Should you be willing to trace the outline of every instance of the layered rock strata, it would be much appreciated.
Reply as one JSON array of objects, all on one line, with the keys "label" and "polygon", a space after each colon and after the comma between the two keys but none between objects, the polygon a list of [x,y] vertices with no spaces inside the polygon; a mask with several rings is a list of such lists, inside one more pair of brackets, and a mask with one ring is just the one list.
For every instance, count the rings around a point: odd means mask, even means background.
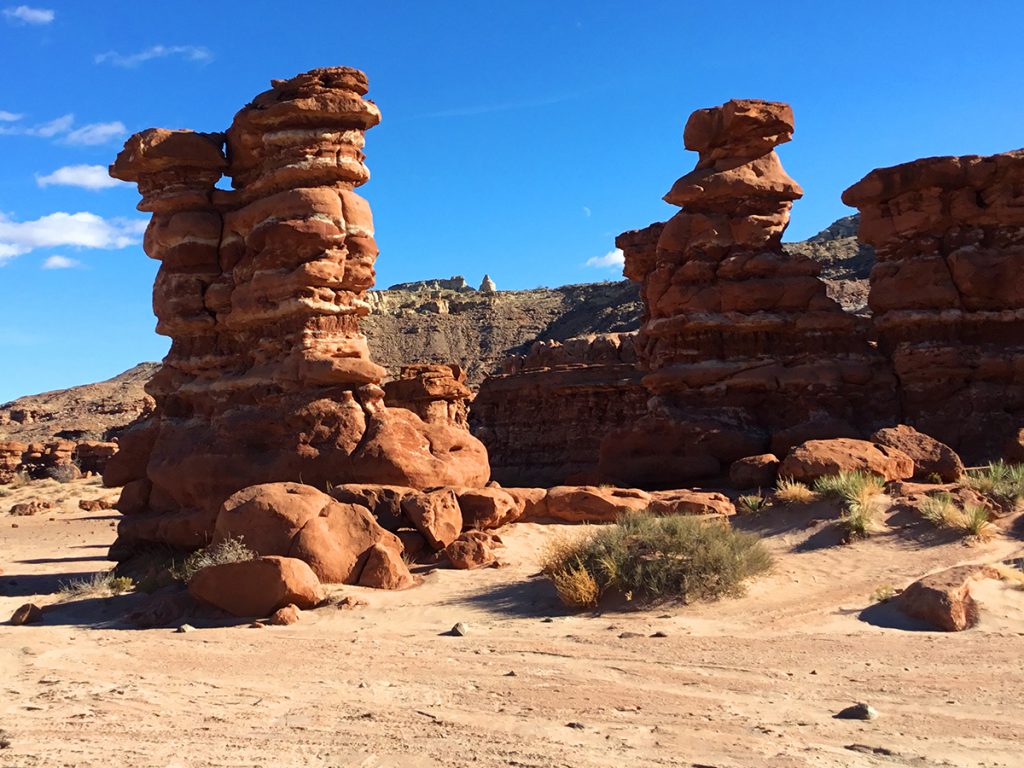
[{"label": "layered rock strata", "polygon": [[425,423],[444,424],[468,430],[469,403],[473,395],[466,383],[466,372],[456,365],[434,364],[415,364],[402,367],[398,378],[384,384],[385,402],[388,407],[403,408],[417,414]]},{"label": "layered rock strata", "polygon": [[876,264],[871,273],[869,300],[880,347],[890,358],[899,381],[904,421],[952,446],[971,462],[998,457],[1024,423],[1024,149],[992,156],[935,157],[873,171],[843,194],[843,201],[861,210],[859,238],[876,249]]},{"label": "layered rock strata", "polygon": [[470,416],[472,430],[487,446],[492,462],[492,476],[503,485],[534,485],[547,486],[596,480],[601,439],[609,430],[625,428],[644,413],[647,394],[640,382],[641,375],[635,365],[634,334],[605,334],[557,342],[536,342],[527,354],[507,358],[500,372],[485,379],[472,405]]},{"label": "layered rock strata", "polygon": [[[113,177],[137,183],[143,198],[138,208],[154,213],[143,243],[148,254],[162,263],[153,289],[158,332],[172,338],[171,350],[147,390],[158,402],[153,426],[131,439],[133,450],[110,467],[118,483],[133,483],[133,513],[122,520],[115,555],[127,554],[138,542],[155,541],[185,547],[202,546],[211,534],[218,507],[233,491],[262,482],[300,481],[322,487],[343,482],[391,483],[416,487],[442,484],[481,485],[489,479],[485,448],[462,428],[424,421],[406,409],[387,409],[380,383],[385,370],[371,361],[358,319],[369,311],[364,294],[373,284],[377,249],[369,204],[353,190],[370,178],[362,153],[365,131],[380,121],[380,111],[366,96],[367,78],[358,70],[330,67],[276,82],[239,112],[225,135],[151,129],[131,137],[110,170]],[[231,177],[231,191],[214,188],[223,173]]]},{"label": "layered rock strata", "polygon": [[665,224],[619,237],[625,256],[625,275],[641,282],[645,311],[636,346],[639,367],[646,371],[642,383],[651,396],[646,416],[636,425],[609,433],[602,444],[600,470],[605,479],[644,487],[671,486],[722,473],[732,460],[767,452],[773,431],[828,415],[864,428],[887,423],[895,414],[894,382],[886,360],[870,346],[868,320],[845,313],[827,294],[817,263],[803,255],[786,253],[780,245],[793,201],[802,196],[802,188],[786,174],[773,148],[792,137],[794,116],[786,104],[743,99],[693,113],[685,127],[684,146],[700,154],[696,169],[677,181],[664,200],[683,209]]}]

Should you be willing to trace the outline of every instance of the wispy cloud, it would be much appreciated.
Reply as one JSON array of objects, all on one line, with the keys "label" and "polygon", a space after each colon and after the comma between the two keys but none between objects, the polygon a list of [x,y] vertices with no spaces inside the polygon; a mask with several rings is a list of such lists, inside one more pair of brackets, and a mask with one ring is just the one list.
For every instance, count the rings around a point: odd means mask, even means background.
[{"label": "wispy cloud", "polygon": [[602,256],[589,258],[586,262],[586,266],[601,269],[622,268],[624,264],[624,252],[620,249],[615,249]]},{"label": "wispy cloud", "polygon": [[133,68],[151,60],[170,57],[179,57],[187,61],[205,63],[213,59],[213,53],[205,47],[192,45],[176,46],[154,45],[154,46],[132,54],[122,54],[116,51],[109,51],[95,56],[94,61],[98,64],[108,63],[114,66],[125,68]]},{"label": "wispy cloud", "polygon": [[87,124],[76,128],[74,114],[67,114],[44,123],[29,125],[20,124],[21,116],[6,112],[16,119],[7,121],[9,125],[0,125],[0,136],[9,135],[35,136],[45,138],[57,138],[64,143],[81,146],[91,146],[104,144],[125,134],[127,130],[123,122],[117,121]]},{"label": "wispy cloud", "polygon": [[78,261],[62,255],[50,255],[43,263],[41,268],[45,270],[58,270],[75,268],[82,264]]},{"label": "wispy cloud", "polygon": [[122,122],[117,121],[102,123],[95,123],[86,125],[68,132],[61,140],[67,144],[91,146],[104,144],[125,134],[127,129]]},{"label": "wispy cloud", "polygon": [[90,190],[100,190],[124,185],[125,183],[110,177],[107,168],[101,165],[72,165],[62,167],[47,175],[36,174],[36,182],[39,187],[45,187],[53,185],[77,187]]},{"label": "wispy cloud", "polygon": [[11,220],[7,215],[0,213],[0,266],[16,257],[37,249],[68,246],[86,249],[119,249],[138,244],[147,224],[144,220],[119,218],[106,219],[90,212],[56,212],[34,220],[19,222]]},{"label": "wispy cloud", "polygon": [[55,12],[49,9],[35,8],[25,5],[21,5],[14,7],[8,7],[3,10],[3,14],[9,23],[25,25],[45,25],[51,23],[55,17]]},{"label": "wispy cloud", "polygon": [[591,218],[592,214],[592,210],[587,206],[582,206],[582,211],[583,215],[587,218]]},{"label": "wispy cloud", "polygon": [[0,122],[15,122],[21,120],[23,117],[23,115],[2,110],[0,110]]}]

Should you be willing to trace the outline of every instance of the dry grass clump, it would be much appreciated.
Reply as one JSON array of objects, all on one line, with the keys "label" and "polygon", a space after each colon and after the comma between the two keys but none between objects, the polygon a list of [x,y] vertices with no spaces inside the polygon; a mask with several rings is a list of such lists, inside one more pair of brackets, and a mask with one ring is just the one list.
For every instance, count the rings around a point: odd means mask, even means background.
[{"label": "dry grass clump", "polygon": [[817,500],[817,494],[806,485],[791,479],[785,478],[778,482],[774,496],[777,501],[784,504],[791,505],[808,504]]},{"label": "dry grass clump", "polygon": [[867,537],[879,528],[878,520],[882,512],[882,506],[878,498],[884,491],[884,482],[882,478],[869,473],[854,471],[818,478],[814,484],[814,491],[823,497],[840,501],[844,511],[836,524],[843,530],[845,541]]},{"label": "dry grass clump", "polygon": [[1001,461],[997,461],[982,469],[969,470],[966,477],[967,485],[983,495],[987,496],[1003,506],[1012,508],[1024,502],[1024,464],[1011,465]]},{"label": "dry grass clump", "polygon": [[734,530],[726,524],[702,521],[691,516],[655,516],[646,511],[621,516],[618,525],[599,528],[589,535],[553,542],[544,555],[542,570],[552,580],[561,599],[571,608],[595,607],[603,596],[611,592],[639,602],[652,602],[665,599],[679,599],[687,602],[699,599],[709,600],[740,593],[744,579],[767,571],[771,567],[772,557],[756,535]]},{"label": "dry grass clump", "polygon": [[116,575],[113,570],[97,573],[86,579],[77,579],[59,584],[59,592],[64,599],[77,599],[93,597],[108,597],[131,591],[136,587],[131,578]]},{"label": "dry grass clump", "polygon": [[251,560],[256,557],[256,553],[250,549],[243,543],[242,538],[229,538],[218,543],[197,551],[188,556],[180,566],[174,569],[174,576],[184,582],[189,582],[196,573],[207,567],[224,564]]},{"label": "dry grass clump", "polygon": [[743,495],[738,497],[737,502],[737,507],[739,511],[751,514],[756,514],[769,506],[769,502],[768,498],[759,492],[757,494]]},{"label": "dry grass clump", "polygon": [[962,509],[958,508],[950,494],[944,492],[930,496],[922,503],[921,514],[929,522],[938,528],[955,530],[976,541],[984,541],[990,539],[995,533],[995,527],[990,521],[990,510],[980,505],[969,505]]}]

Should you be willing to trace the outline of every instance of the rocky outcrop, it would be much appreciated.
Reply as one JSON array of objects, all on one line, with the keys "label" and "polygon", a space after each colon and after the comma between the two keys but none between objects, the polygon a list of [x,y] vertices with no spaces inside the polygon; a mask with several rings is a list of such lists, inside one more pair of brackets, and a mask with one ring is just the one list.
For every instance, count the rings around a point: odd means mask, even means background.
[{"label": "rocky outcrop", "polygon": [[990,566],[978,565],[967,565],[952,568],[923,577],[906,588],[894,601],[901,611],[912,618],[922,621],[937,629],[945,631],[963,631],[976,625],[980,619],[978,605],[971,594],[971,584],[980,579],[999,579],[999,572]]},{"label": "rocky outcrop", "polygon": [[470,416],[473,432],[486,444],[492,460],[492,477],[504,485],[543,486],[596,480],[601,440],[610,429],[624,428],[643,414],[647,395],[640,382],[641,373],[635,367],[634,335],[628,334],[609,334],[573,339],[563,343],[538,341],[527,354],[507,359],[500,373],[485,379],[473,403]]},{"label": "rocky outcrop", "polygon": [[384,384],[385,402],[389,408],[403,408],[413,412],[427,423],[453,426],[468,430],[468,404],[473,394],[466,385],[466,374],[458,365],[417,364],[402,367],[399,377]]},{"label": "rocky outcrop", "polygon": [[0,443],[0,484],[7,484],[13,481],[22,465],[23,456],[28,449],[28,444],[15,441],[5,441]]},{"label": "rocky outcrop", "polygon": [[875,248],[877,262],[871,274],[870,302],[880,349],[891,358],[899,383],[904,421],[953,447],[970,462],[996,457],[1004,450],[1008,438],[1024,423],[1024,289],[1024,149],[993,156],[935,157],[875,170],[843,193],[843,201],[861,210],[860,239]]},{"label": "rocky outcrop", "polygon": [[[602,443],[600,469],[603,478],[622,484],[670,487],[698,478],[719,475],[734,460],[767,451],[773,432],[823,413],[863,427],[882,425],[895,414],[894,383],[886,360],[870,346],[868,321],[847,313],[827,295],[818,264],[803,255],[785,253],[780,245],[792,204],[803,191],[784,171],[773,147],[791,139],[794,118],[788,105],[746,99],[693,113],[684,132],[685,146],[701,155],[695,170],[678,180],[664,200],[683,209],[659,230],[652,227],[619,239],[626,258],[625,275],[641,282],[645,311],[636,346],[644,384],[651,396],[646,416],[635,426],[610,432]],[[652,255],[650,242],[656,232],[659,239]]]},{"label": "rocky outcrop", "polygon": [[239,617],[264,617],[290,604],[305,609],[316,607],[325,597],[324,591],[314,572],[301,560],[289,557],[267,556],[250,560],[210,566],[198,571],[188,583],[189,593],[198,600]]},{"label": "rocky outcrop", "polygon": [[[119,527],[118,554],[143,541],[165,541],[172,529],[177,540],[200,539],[212,532],[219,505],[236,490],[260,483],[297,480],[323,487],[328,483],[371,482],[420,487],[442,484],[481,486],[489,477],[485,448],[464,429],[424,421],[409,410],[386,408],[380,383],[386,372],[372,361],[358,321],[370,311],[364,293],[372,286],[377,253],[369,204],[353,190],[370,178],[362,153],[365,131],[380,122],[380,110],[366,98],[367,79],[360,71],[332,67],[277,81],[238,113],[226,135],[150,129],[130,138],[111,169],[113,177],[137,183],[143,198],[138,208],[154,213],[143,243],[148,254],[162,263],[153,289],[157,331],[173,339],[161,371],[146,388],[157,399],[156,426],[144,473],[151,486],[146,512],[125,517]],[[214,188],[223,173],[231,176],[231,192]]]},{"label": "rocky outcrop", "polygon": [[965,468],[959,456],[947,445],[906,425],[898,425],[879,430],[871,436],[871,441],[879,445],[886,446],[900,450],[911,458],[914,464],[914,479],[921,481],[933,481],[937,479],[945,484],[959,481],[965,473]]},{"label": "rocky outcrop", "polygon": [[808,483],[823,477],[834,476],[844,472],[863,472],[879,476],[886,482],[907,479],[913,476],[915,469],[913,460],[905,453],[898,449],[861,440],[842,438],[825,440],[811,440],[793,448],[779,466],[778,473],[780,477]]}]

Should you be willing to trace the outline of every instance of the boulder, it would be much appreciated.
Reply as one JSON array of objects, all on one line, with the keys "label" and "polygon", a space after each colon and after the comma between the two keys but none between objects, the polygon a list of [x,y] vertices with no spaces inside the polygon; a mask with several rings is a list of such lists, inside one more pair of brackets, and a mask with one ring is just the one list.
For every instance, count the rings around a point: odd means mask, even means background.
[{"label": "boulder", "polygon": [[870,440],[877,444],[900,450],[914,461],[914,472],[913,479],[921,481],[930,480],[935,475],[941,482],[950,483],[959,481],[964,474],[964,466],[960,458],[953,449],[941,442],[906,425],[901,425],[880,429],[871,436]]},{"label": "boulder", "polygon": [[290,603],[276,611],[268,618],[267,624],[278,626],[284,626],[296,623],[300,620],[301,614],[301,610],[295,605]]},{"label": "boulder", "polygon": [[970,594],[971,585],[975,580],[991,578],[999,579],[999,571],[989,566],[967,565],[952,568],[926,576],[913,583],[893,601],[905,615],[929,624],[944,631],[960,631],[973,627],[979,620],[978,606]]},{"label": "boulder", "polygon": [[733,502],[722,493],[697,491],[684,489],[652,492],[648,510],[657,515],[712,515],[731,516],[737,513]]},{"label": "boulder", "polygon": [[568,522],[613,522],[622,514],[647,509],[653,500],[651,494],[637,489],[624,489],[602,486],[559,486],[549,489],[547,496],[547,517]]},{"label": "boulder", "polygon": [[470,570],[488,566],[496,562],[495,548],[504,545],[498,536],[483,531],[471,530],[465,532],[445,548],[445,555],[455,569]]},{"label": "boulder", "polygon": [[188,583],[188,591],[196,599],[239,617],[264,617],[289,604],[306,609],[313,608],[324,599],[325,593],[313,570],[302,560],[290,557],[268,556],[245,561],[211,566],[198,571]]},{"label": "boulder", "polygon": [[505,490],[498,488],[456,488],[455,490],[462,515],[463,528],[483,530],[497,528],[508,523],[514,522],[520,518],[520,506],[515,497]]},{"label": "boulder", "polygon": [[771,454],[784,457],[796,446],[811,440],[824,440],[838,438],[862,439],[862,435],[857,429],[842,419],[821,416],[800,423],[777,430],[773,433],[771,441]]},{"label": "boulder", "polygon": [[530,519],[543,518],[547,516],[547,488],[504,488],[503,490],[514,498],[520,509],[520,519]]},{"label": "boulder", "polygon": [[779,469],[779,476],[806,483],[812,482],[820,477],[836,475],[841,472],[862,471],[877,475],[888,481],[907,479],[914,475],[914,464],[912,459],[900,450],[862,440],[841,438],[826,440],[811,440],[793,448],[783,461]]},{"label": "boulder", "polygon": [[114,506],[122,515],[138,515],[147,511],[152,490],[152,482],[145,478],[128,481],[123,487],[120,496]]},{"label": "boulder", "polygon": [[330,495],[340,502],[359,504],[368,508],[381,526],[387,530],[394,532],[408,524],[401,510],[401,503],[403,498],[415,490],[404,486],[364,484],[344,484],[336,486],[330,490]]},{"label": "boulder", "polygon": [[738,489],[765,488],[773,487],[776,483],[780,461],[774,453],[766,453],[747,457],[734,461],[729,467],[729,479],[732,486]]},{"label": "boulder", "polygon": [[10,508],[9,514],[13,516],[33,516],[53,509],[53,505],[50,501],[39,499],[36,499],[16,504]]},{"label": "boulder", "polygon": [[435,550],[441,550],[457,538],[463,527],[463,517],[455,491],[449,488],[443,488],[430,491],[411,492],[402,499],[401,508],[404,515],[425,538],[428,545]]},{"label": "boulder", "polygon": [[377,543],[372,546],[367,555],[366,563],[361,572],[358,583],[362,586],[380,589],[399,590],[414,586],[416,582],[401,556],[401,551],[393,547]]},{"label": "boulder", "polygon": [[33,603],[26,603],[16,609],[10,618],[9,623],[12,625],[21,625],[40,622],[43,617],[43,610],[37,605]]}]

